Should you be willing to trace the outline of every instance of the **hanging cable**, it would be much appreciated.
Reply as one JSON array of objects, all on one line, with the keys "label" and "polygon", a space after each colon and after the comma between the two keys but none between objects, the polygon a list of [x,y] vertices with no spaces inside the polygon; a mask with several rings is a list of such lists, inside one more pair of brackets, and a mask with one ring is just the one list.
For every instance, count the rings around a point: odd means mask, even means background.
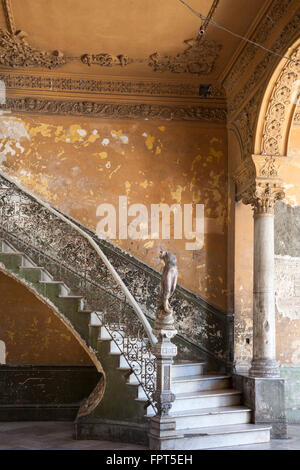
[{"label": "hanging cable", "polygon": [[227,28],[218,24],[211,18],[209,18],[203,15],[199,12],[197,11],[188,4],[183,0],[179,0],[183,5],[189,9],[189,10],[203,21],[211,24],[217,28],[226,32],[253,45],[266,51],[281,58],[297,64],[298,65],[300,65],[299,61],[292,59],[289,57],[282,55],[263,46],[261,44],[251,40],[243,36],[233,32]]}]

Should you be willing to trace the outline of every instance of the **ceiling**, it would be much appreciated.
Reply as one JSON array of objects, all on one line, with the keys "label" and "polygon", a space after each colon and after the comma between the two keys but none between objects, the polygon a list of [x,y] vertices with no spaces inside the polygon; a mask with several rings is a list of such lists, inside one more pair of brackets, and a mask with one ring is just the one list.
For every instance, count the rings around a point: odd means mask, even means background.
[{"label": "ceiling", "polygon": [[[65,64],[56,66],[54,70],[66,74],[94,75],[121,77],[157,78],[194,79],[203,83],[218,81],[230,67],[235,53],[243,41],[217,28],[210,24],[199,42],[183,42],[189,39],[197,38],[202,21],[178,0],[111,0],[107,1],[95,0],[19,0],[3,0],[0,12],[0,28],[13,31],[22,30],[28,34],[26,39],[33,48],[50,52],[58,49],[63,55]],[[245,35],[255,26],[271,0],[220,0],[213,14],[213,20],[238,34]],[[195,9],[204,15],[208,15],[214,0],[185,0]],[[39,70],[44,70],[42,65]]]}]

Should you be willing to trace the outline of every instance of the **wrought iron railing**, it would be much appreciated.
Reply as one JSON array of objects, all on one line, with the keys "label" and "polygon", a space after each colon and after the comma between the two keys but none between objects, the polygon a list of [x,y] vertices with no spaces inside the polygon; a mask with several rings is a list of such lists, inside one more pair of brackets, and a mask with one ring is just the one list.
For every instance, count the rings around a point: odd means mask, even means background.
[{"label": "wrought iron railing", "polygon": [[150,348],[157,342],[150,324],[139,306],[105,255],[92,238],[79,227],[49,205],[23,188],[11,178],[0,172],[0,236],[9,241],[19,250],[27,255],[39,266],[43,267],[52,275],[54,279],[63,281],[69,288],[71,294],[83,296],[83,308],[97,313],[103,325],[122,354],[136,377],[150,403],[154,406],[152,396],[155,390],[156,376],[156,362]]}]

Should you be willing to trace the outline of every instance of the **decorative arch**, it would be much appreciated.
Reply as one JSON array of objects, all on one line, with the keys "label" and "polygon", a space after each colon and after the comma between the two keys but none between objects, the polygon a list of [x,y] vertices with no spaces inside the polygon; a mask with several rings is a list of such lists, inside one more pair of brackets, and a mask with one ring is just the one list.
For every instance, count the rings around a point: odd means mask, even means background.
[{"label": "decorative arch", "polygon": [[287,155],[288,144],[290,131],[297,105],[297,101],[300,91],[300,38],[288,50],[285,55],[293,59],[293,63],[284,59],[280,61],[271,78],[265,91],[260,108],[255,135],[254,146],[254,154],[274,156],[283,156]]}]

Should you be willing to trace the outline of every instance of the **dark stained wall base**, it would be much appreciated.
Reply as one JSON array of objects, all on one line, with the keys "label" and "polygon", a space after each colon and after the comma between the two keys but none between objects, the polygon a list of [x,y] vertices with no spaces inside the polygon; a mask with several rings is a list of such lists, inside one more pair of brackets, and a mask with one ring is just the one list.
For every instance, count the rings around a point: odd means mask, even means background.
[{"label": "dark stained wall base", "polygon": [[79,440],[85,439],[106,440],[120,442],[139,444],[148,446],[148,423],[140,424],[124,421],[120,421],[114,420],[114,421],[103,419],[97,419],[97,421],[92,420],[84,422],[80,421],[74,424],[74,431],[73,438]]},{"label": "dark stained wall base", "polygon": [[20,366],[0,365],[0,421],[46,421],[50,420],[69,421],[73,421],[76,417],[81,401],[89,395],[102,376],[93,366],[36,366],[24,365]]}]

